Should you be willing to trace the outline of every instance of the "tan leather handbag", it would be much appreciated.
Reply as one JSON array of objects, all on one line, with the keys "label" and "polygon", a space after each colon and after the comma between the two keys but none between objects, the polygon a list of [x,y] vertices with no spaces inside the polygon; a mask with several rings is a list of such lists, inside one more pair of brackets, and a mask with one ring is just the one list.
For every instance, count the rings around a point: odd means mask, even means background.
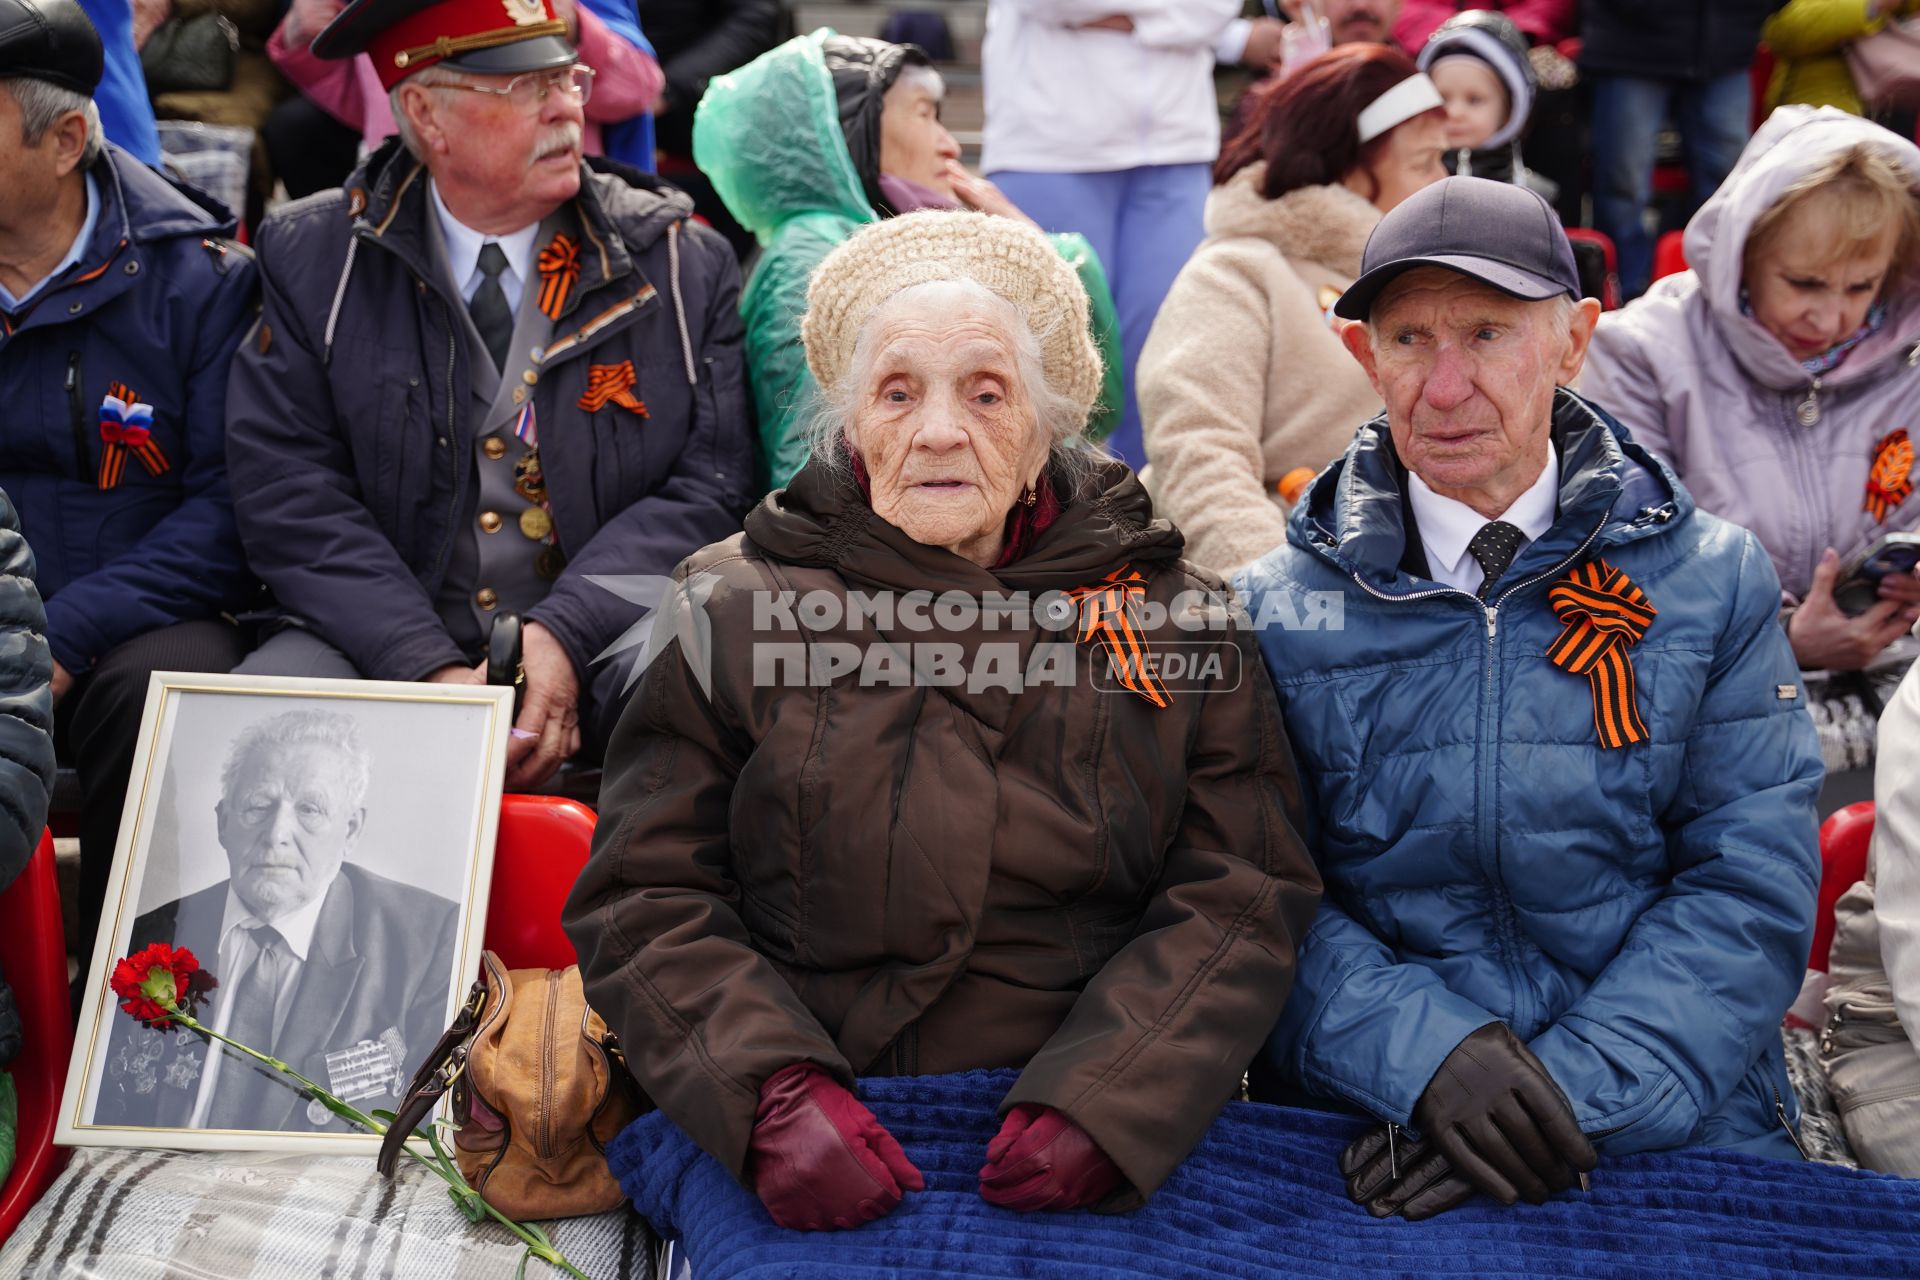
[{"label": "tan leather handbag", "polygon": [[514,1219],[546,1219],[593,1214],[619,1206],[626,1200],[606,1165],[605,1144],[646,1107],[644,1099],[628,1072],[614,1036],[585,1000],[578,968],[508,970],[492,951],[483,955],[483,975],[457,1019],[417,1071],[379,1154],[379,1171],[390,1175],[406,1136],[427,1119],[439,1098],[451,1089],[455,1163],[487,1203]]}]

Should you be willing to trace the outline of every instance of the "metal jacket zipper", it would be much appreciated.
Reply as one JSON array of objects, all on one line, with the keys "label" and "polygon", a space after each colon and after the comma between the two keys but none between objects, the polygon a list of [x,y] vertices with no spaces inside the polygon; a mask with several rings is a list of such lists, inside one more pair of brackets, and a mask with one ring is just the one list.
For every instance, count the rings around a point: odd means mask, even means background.
[{"label": "metal jacket zipper", "polygon": [[91,454],[86,410],[81,385],[81,353],[76,350],[69,353],[65,378],[65,389],[68,397],[75,454],[75,465],[78,476],[82,481],[91,479]]}]

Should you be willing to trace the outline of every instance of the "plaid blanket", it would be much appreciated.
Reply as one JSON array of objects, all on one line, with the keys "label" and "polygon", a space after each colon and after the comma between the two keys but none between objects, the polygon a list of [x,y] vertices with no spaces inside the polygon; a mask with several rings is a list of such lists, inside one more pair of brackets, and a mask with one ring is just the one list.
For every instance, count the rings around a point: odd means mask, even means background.
[{"label": "plaid blanket", "polygon": [[[0,1250],[0,1276],[52,1280],[372,1280],[514,1280],[523,1250],[519,1242],[496,1223],[472,1224],[457,1210],[440,1179],[404,1161],[396,1179],[379,1178],[370,1157],[193,1152],[83,1148]],[[594,1280],[646,1280],[651,1274],[650,1241],[644,1225],[633,1213],[620,1212],[542,1224],[562,1252]],[[536,1262],[527,1268],[527,1280],[548,1280],[557,1273]]]},{"label": "plaid blanket", "polygon": [[1483,1200],[1425,1223],[1374,1220],[1346,1199],[1335,1156],[1364,1126],[1350,1117],[1247,1103],[1230,1103],[1191,1157],[1146,1207],[1130,1215],[1016,1214],[988,1206],[977,1194],[977,1174],[1013,1072],[863,1080],[861,1095],[926,1175],[928,1185],[888,1217],[851,1232],[804,1234],[775,1228],[757,1201],[658,1112],[637,1119],[609,1148],[609,1162],[636,1206],[661,1233],[678,1237],[699,1280],[846,1280],[906,1276],[1105,1280],[1113,1277],[1538,1276],[1623,1277],[1920,1276],[1920,1182],[1809,1163],[1771,1161],[1727,1152],[1692,1150],[1606,1159],[1593,1175],[1591,1194],[1568,1193],[1543,1206],[1504,1209]]}]

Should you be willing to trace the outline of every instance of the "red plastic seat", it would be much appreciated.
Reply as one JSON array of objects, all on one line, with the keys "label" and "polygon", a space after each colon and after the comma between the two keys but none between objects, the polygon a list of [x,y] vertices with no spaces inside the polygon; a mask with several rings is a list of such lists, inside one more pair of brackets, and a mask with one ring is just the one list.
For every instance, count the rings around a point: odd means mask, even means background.
[{"label": "red plastic seat", "polygon": [[1808,962],[1809,967],[1826,973],[1835,929],[1834,909],[1839,898],[1864,877],[1875,817],[1874,802],[1862,801],[1847,806],[1831,814],[1820,828],[1819,836],[1822,870],[1816,917],[1816,928]]},{"label": "red plastic seat", "polygon": [[1656,242],[1651,278],[1658,279],[1689,270],[1684,253],[1684,232],[1676,230],[1663,233]]},{"label": "red plastic seat", "polygon": [[16,1162],[0,1196],[0,1242],[5,1240],[65,1165],[69,1152],[51,1145],[72,1045],[70,996],[64,936],[51,835],[44,834],[22,875],[0,897],[0,968],[13,991],[25,1033],[21,1054],[9,1067],[19,1103]]},{"label": "red plastic seat", "polygon": [[561,907],[588,858],[596,819],[594,811],[579,802],[559,797],[510,794],[503,796],[484,939],[486,947],[496,952],[509,968],[563,968],[576,962],[575,949],[560,927]]}]

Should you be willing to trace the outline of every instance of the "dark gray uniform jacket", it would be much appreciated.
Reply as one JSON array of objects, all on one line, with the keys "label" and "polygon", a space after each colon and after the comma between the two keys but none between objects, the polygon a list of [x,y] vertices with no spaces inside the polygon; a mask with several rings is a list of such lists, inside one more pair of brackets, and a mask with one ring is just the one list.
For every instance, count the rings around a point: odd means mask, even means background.
[{"label": "dark gray uniform jacket", "polygon": [[[264,220],[256,242],[263,315],[235,362],[229,394],[228,454],[237,515],[250,564],[289,614],[305,621],[371,678],[414,680],[448,664],[477,661],[451,637],[434,606],[473,485],[472,376],[462,335],[465,303],[432,263],[428,174],[392,140],[335,190],[295,202]],[[640,607],[587,580],[590,575],[665,575],[691,551],[735,532],[749,500],[752,427],[744,388],[738,269],[719,236],[686,220],[692,205],[683,194],[631,169],[595,158],[569,211],[580,234],[580,271],[561,308],[531,398],[537,412],[541,460],[566,569],[527,618],[549,628],[569,652],[593,705],[616,705],[625,664],[589,665],[640,616]],[[615,403],[584,409],[590,370],[632,361],[645,416]]]}]

